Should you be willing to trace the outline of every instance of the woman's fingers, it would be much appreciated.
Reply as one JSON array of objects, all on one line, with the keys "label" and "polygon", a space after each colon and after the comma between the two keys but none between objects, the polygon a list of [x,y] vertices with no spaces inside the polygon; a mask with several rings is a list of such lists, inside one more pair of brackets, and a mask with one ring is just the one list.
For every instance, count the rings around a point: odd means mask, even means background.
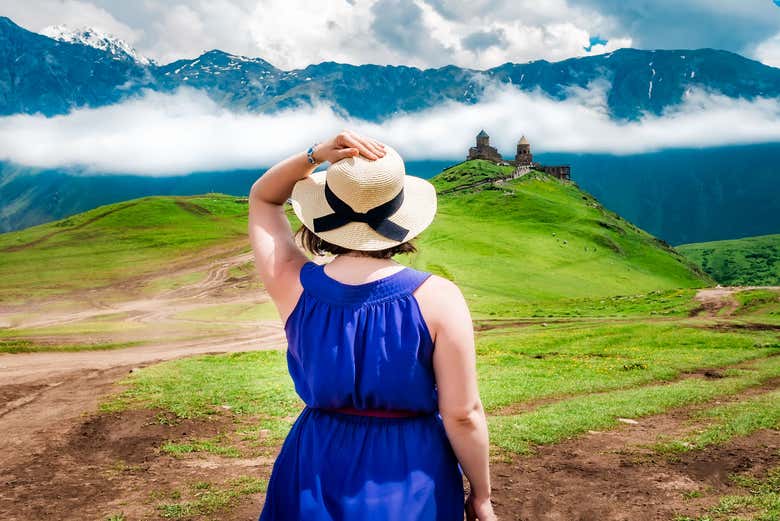
[{"label": "woman's fingers", "polygon": [[385,152],[373,142],[374,141],[357,135],[357,139],[369,150],[373,153],[376,159],[384,156]]},{"label": "woman's fingers", "polygon": [[385,155],[385,151],[383,150],[377,145],[372,141],[367,141],[366,143],[372,151],[377,157],[382,157]]},{"label": "woman's fingers", "polygon": [[344,140],[347,146],[357,148],[360,152],[363,155],[369,159],[374,160],[378,159],[378,156],[373,152],[360,140],[355,136],[351,134],[347,134],[344,136]]},{"label": "woman's fingers", "polygon": [[337,160],[339,160],[350,157],[354,157],[355,155],[359,154],[359,150],[356,148],[343,148],[335,151],[335,153],[337,156]]},{"label": "woman's fingers", "polygon": [[343,140],[347,146],[358,148],[361,154],[362,154],[369,159],[375,160],[385,155],[384,146],[375,140],[348,131],[343,134]]},{"label": "woman's fingers", "polygon": [[369,138],[367,138],[370,143],[375,147],[381,151],[385,151],[385,145],[381,142],[375,139]]}]

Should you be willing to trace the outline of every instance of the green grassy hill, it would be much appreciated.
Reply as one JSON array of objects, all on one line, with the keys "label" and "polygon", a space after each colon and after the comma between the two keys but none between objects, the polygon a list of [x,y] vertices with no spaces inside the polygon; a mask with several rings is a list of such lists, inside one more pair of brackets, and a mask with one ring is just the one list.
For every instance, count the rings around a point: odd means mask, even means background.
[{"label": "green grassy hill", "polygon": [[[456,188],[509,175],[512,169],[483,161],[468,161],[447,169],[430,180],[440,191],[451,190],[439,196],[437,220],[418,238],[419,253],[398,257],[398,261],[444,276],[458,283],[469,301],[475,317],[527,315],[537,305],[549,308],[569,299],[590,299],[594,301],[616,295],[636,295],[658,290],[706,286],[712,281],[673,249],[602,207],[593,197],[573,185],[537,172],[496,185],[489,182],[462,190]],[[0,302],[12,302],[32,297],[43,297],[98,287],[132,287],[146,277],[163,275],[191,259],[233,254],[250,249],[246,233],[247,199],[220,194],[184,197],[152,196],[104,206],[54,222],[0,235]],[[295,230],[299,224],[289,206],[287,210]]]},{"label": "green grassy hill", "polygon": [[134,279],[174,268],[175,263],[188,256],[197,255],[212,247],[221,250],[247,248],[247,205],[245,199],[221,194],[208,194],[200,196],[152,196],[106,205],[56,221],[0,235],[0,302],[13,302],[26,299],[66,294],[71,291],[121,284],[130,285]]},{"label": "green grassy hill", "polygon": [[[512,315],[518,305],[556,301],[561,299],[598,298],[616,295],[633,295],[658,290],[705,286],[713,282],[695,266],[665,243],[655,238],[601,206],[599,202],[572,183],[564,182],[545,174],[533,172],[520,178],[504,181],[502,185],[483,184],[473,188],[439,195],[437,216],[433,225],[421,234],[419,242],[420,251],[411,261],[415,266],[447,277],[458,283],[473,305],[474,314]],[[508,175],[513,168],[497,166],[487,161],[477,160],[464,162],[449,168],[430,179],[439,191],[450,190],[455,186]]]},{"label": "green grassy hill", "polygon": [[680,252],[703,268],[703,270],[723,285],[780,285],[780,234],[729,240],[687,244],[676,247]]}]

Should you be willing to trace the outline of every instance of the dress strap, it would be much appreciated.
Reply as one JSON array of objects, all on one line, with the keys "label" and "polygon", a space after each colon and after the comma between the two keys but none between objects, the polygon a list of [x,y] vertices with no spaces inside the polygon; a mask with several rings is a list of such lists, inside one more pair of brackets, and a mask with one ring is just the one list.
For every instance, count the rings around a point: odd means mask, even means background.
[{"label": "dress strap", "polygon": [[308,289],[313,289],[315,284],[315,280],[313,280],[314,274],[313,272],[316,270],[317,264],[310,260],[307,261],[301,266],[299,274],[299,279],[304,291]]}]

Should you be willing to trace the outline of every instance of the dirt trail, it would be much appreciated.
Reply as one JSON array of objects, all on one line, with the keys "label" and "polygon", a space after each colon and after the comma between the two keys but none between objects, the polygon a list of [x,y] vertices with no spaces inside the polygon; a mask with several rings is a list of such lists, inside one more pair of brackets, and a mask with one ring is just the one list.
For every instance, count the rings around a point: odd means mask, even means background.
[{"label": "dirt trail", "polygon": [[1,356],[0,361],[0,397],[4,398],[0,410],[0,467],[39,447],[44,448],[57,439],[85,413],[96,410],[101,397],[117,389],[116,382],[129,374],[131,370],[162,361],[199,354],[253,351],[264,349],[278,349],[284,342],[282,329],[258,337],[256,333],[228,341],[207,340],[162,346],[151,346],[110,351],[63,353],[35,353]]},{"label": "dirt trail", "polygon": [[[189,263],[177,274],[205,271],[206,275],[202,280],[176,288],[163,291],[152,297],[138,297],[131,293],[125,301],[115,302],[115,295],[110,299],[103,299],[99,295],[93,295],[89,302],[90,306],[75,310],[36,312],[34,305],[25,318],[15,319],[15,327],[29,329],[39,327],[62,326],[85,320],[92,320],[121,315],[123,321],[147,324],[151,327],[132,331],[125,340],[143,340],[154,338],[154,342],[144,346],[113,350],[66,352],[43,352],[0,355],[0,385],[50,385],[64,378],[70,373],[88,370],[103,371],[122,366],[144,365],[154,362],[198,354],[284,348],[285,338],[281,323],[276,320],[259,321],[248,324],[237,322],[225,322],[234,327],[230,334],[201,332],[185,340],[175,337],[165,338],[163,324],[193,321],[176,316],[185,311],[218,304],[242,303],[248,306],[270,301],[263,289],[224,296],[224,292],[247,280],[229,277],[229,269],[249,263],[253,257],[250,251],[224,257],[199,259],[198,263]],[[20,309],[16,306],[9,313],[19,314]],[[8,407],[0,407],[0,416],[4,415]],[[50,341],[56,342],[58,336],[50,335]],[[81,335],[85,341],[92,340],[89,335]],[[218,320],[209,320],[208,324],[220,324]],[[92,336],[103,338],[109,333]]]},{"label": "dirt trail", "polygon": [[[659,454],[650,447],[662,436],[679,436],[694,431],[697,425],[688,423],[691,413],[708,405],[678,408],[659,415],[635,419],[636,423],[622,424],[615,429],[590,432],[555,445],[539,447],[533,455],[509,457],[509,461],[495,461],[491,466],[496,512],[500,519],[507,521],[670,521],[678,516],[699,517],[724,494],[744,493],[729,480],[729,473],[747,471],[752,475],[762,477],[768,469],[780,465],[780,430],[761,430],[749,436],[735,439],[722,445],[685,453],[677,460]],[[780,387],[780,379],[776,379],[720,402],[725,402],[763,393]]]},{"label": "dirt trail", "polygon": [[[687,423],[691,413],[707,405],[679,408],[660,415],[638,418],[634,424],[622,424],[611,430],[590,432],[555,445],[539,447],[534,455],[495,459],[491,465],[496,512],[503,521],[669,521],[679,514],[695,516],[717,502],[718,495],[737,491],[728,478],[729,473],[747,471],[757,476],[780,463],[780,431],[764,430],[717,447],[685,454],[677,462],[660,455],[647,446],[663,435],[682,435],[696,428]],[[170,495],[174,490],[183,492],[183,500],[192,495],[192,484],[200,482],[222,483],[239,476],[269,479],[275,453],[234,458],[197,454],[177,458],[158,452],[164,441],[192,438],[208,438],[233,431],[238,418],[225,411],[209,421],[159,422],[153,409],[104,414],[89,414],[64,424],[31,452],[15,450],[0,463],[0,482],[11,485],[0,492],[0,511],[5,521],[44,519],[53,515],[62,520],[103,520],[109,515],[123,511],[128,520],[160,519],[154,508],[161,503],[177,502]],[[244,497],[236,507],[212,516],[223,521],[252,521],[258,517],[263,501],[262,492]],[[767,392],[778,387],[780,380],[775,379],[722,402]],[[86,389],[90,376],[85,374],[82,381],[73,382],[76,389]],[[704,492],[699,498],[689,496],[696,492]]]},{"label": "dirt trail", "polygon": [[[44,313],[31,313],[26,317],[15,319],[14,328],[29,328],[59,326],[85,320],[98,319],[119,313],[127,313],[129,321],[147,323],[158,323],[164,320],[181,320],[174,317],[178,313],[207,305],[238,303],[255,303],[270,301],[264,291],[260,290],[249,295],[245,292],[226,297],[224,293],[247,283],[249,277],[233,278],[229,276],[230,269],[252,261],[252,252],[244,252],[217,259],[203,260],[196,264],[191,264],[171,275],[184,275],[195,272],[205,271],[206,275],[202,280],[176,288],[161,291],[152,296],[139,296],[130,292],[126,300],[117,301],[115,297],[108,299],[89,292],[82,297],[87,307],[57,311],[48,310]],[[8,309],[8,314],[18,314],[22,311],[18,308]],[[147,275],[146,279],[155,278],[160,274]],[[122,284],[129,285],[127,280]]]},{"label": "dirt trail", "polygon": [[[187,339],[171,336],[167,337],[161,325],[188,322],[175,316],[184,311],[214,304],[239,303],[250,305],[269,301],[263,290],[238,292],[232,291],[238,285],[246,284],[248,277],[229,277],[230,268],[243,265],[252,260],[251,251],[219,257],[201,255],[195,259],[184,259],[175,275],[204,271],[208,274],[201,280],[178,288],[163,291],[152,297],[140,297],[128,289],[136,286],[125,281],[112,289],[109,297],[99,292],[91,292],[80,309],[57,311],[36,312],[36,304],[30,304],[26,317],[15,320],[17,327],[27,328],[61,326],[84,320],[125,313],[119,320],[146,324],[150,327],[130,331],[132,336],[124,340],[155,340],[142,346],[112,350],[65,352],[43,352],[12,354],[0,354],[0,457],[0,468],[17,461],[21,454],[31,454],[49,447],[74,425],[84,413],[96,410],[100,397],[114,389],[115,382],[127,375],[132,369],[167,360],[200,354],[252,351],[266,349],[283,349],[286,341],[280,321],[259,321],[250,324],[232,323],[229,332],[202,332]],[[128,296],[124,301],[116,301],[117,288],[123,288]],[[18,305],[3,311],[17,316],[22,310]],[[83,341],[96,340],[88,335],[81,335]],[[69,295],[62,300],[70,304],[74,295]],[[49,340],[59,343],[55,334]]]},{"label": "dirt trail", "polygon": [[780,286],[729,286],[723,287],[719,286],[714,288],[708,288],[700,289],[694,298],[700,303],[700,307],[692,311],[692,315],[704,315],[712,317],[726,317],[730,316],[737,310],[739,305],[734,297],[734,293],[745,290],[762,289],[780,291]]}]

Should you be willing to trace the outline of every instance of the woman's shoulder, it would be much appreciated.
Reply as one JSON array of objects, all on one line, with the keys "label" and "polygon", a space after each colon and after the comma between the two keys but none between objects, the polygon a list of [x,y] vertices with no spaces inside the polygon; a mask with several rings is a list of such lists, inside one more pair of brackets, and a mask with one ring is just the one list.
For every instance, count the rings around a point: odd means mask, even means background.
[{"label": "woman's shoulder", "polygon": [[422,315],[432,334],[435,338],[435,331],[448,325],[453,320],[459,320],[465,316],[469,316],[468,305],[460,288],[454,281],[436,274],[429,274],[414,292],[414,296],[418,302]]}]

